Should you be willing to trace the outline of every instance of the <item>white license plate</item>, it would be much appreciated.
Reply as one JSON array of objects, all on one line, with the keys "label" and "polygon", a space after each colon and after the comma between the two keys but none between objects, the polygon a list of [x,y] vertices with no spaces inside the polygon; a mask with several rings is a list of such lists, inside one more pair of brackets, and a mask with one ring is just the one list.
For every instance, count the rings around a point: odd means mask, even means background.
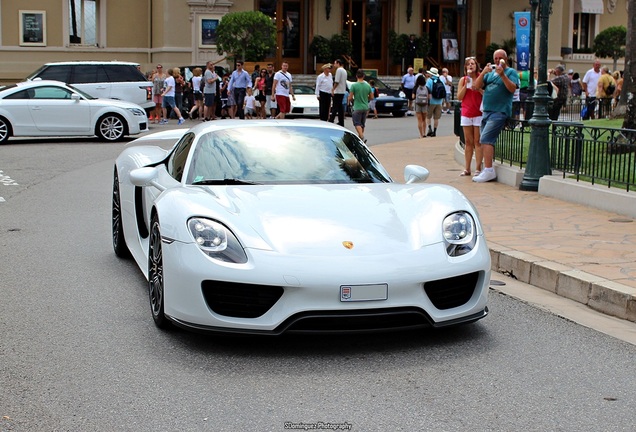
[{"label": "white license plate", "polygon": [[345,285],[340,287],[340,301],[343,302],[370,301],[375,301],[386,300],[388,297],[388,284],[374,284],[372,285]]},{"label": "white license plate", "polygon": [[389,102],[385,103],[385,106],[388,107],[393,107],[394,105],[394,103],[392,102]]},{"label": "white license plate", "polygon": [[317,113],[319,112],[319,108],[306,108],[306,111],[309,113]]}]

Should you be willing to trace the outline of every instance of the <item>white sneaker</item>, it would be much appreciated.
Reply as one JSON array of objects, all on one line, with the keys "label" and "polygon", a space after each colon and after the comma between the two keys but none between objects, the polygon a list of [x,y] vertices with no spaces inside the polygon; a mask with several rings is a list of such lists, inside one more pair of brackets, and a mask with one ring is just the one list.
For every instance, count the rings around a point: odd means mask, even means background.
[{"label": "white sneaker", "polygon": [[480,183],[487,182],[491,181],[496,179],[497,177],[495,170],[492,168],[490,169],[485,169],[478,175],[472,178],[472,181]]}]

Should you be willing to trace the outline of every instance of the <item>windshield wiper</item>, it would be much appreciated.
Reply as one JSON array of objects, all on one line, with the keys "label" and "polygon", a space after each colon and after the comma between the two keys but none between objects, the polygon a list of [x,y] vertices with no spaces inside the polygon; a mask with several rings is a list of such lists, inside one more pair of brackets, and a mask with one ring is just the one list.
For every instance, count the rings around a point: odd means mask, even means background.
[{"label": "windshield wiper", "polygon": [[205,179],[196,181],[191,184],[193,185],[258,185],[259,183],[233,178],[227,178],[223,179]]}]

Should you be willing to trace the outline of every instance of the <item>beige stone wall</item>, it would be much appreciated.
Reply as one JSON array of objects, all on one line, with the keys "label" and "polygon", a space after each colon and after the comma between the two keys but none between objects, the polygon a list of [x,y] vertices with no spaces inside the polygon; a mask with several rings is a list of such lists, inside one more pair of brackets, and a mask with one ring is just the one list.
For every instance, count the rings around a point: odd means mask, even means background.
[{"label": "beige stone wall", "polygon": [[[203,63],[207,60],[218,61],[222,59],[212,47],[199,47],[199,21],[202,16],[222,16],[230,11],[254,10],[256,0],[210,1],[204,0],[100,0],[105,12],[104,22],[106,27],[101,33],[105,38],[105,47],[68,47],[64,13],[67,9],[67,0],[0,0],[0,56],[0,83],[17,82],[45,62],[69,60],[118,60],[139,62],[146,72],[159,62],[168,67]],[[476,55],[479,31],[490,31],[490,42],[500,43],[514,35],[512,12],[529,9],[528,0],[470,0],[471,10],[469,15],[467,55]],[[561,62],[579,71],[588,69],[592,61],[587,58],[561,58],[561,47],[571,46],[571,25],[570,10],[573,0],[555,0],[549,30],[549,67]],[[18,10],[46,10],[47,47],[20,47]],[[332,0],[330,19],[326,19],[324,0],[315,0],[308,3],[311,12],[309,36],[320,34],[328,37],[340,31],[343,0]],[[420,33],[423,0],[414,0],[410,24],[406,22],[407,0],[394,0],[395,10],[389,12],[388,23],[398,33]],[[629,0],[617,0],[614,12],[610,12],[608,5],[615,0],[604,0],[605,11],[599,20],[601,29],[616,25],[627,25],[626,5]],[[611,59],[604,59],[604,63],[611,64]]]}]

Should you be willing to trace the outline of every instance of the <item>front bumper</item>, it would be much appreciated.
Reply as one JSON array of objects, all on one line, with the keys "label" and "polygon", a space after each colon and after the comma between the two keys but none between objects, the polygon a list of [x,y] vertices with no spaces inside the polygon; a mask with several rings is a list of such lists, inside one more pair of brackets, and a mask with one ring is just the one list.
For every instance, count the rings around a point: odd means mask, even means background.
[{"label": "front bumper", "polygon": [[[271,252],[248,250],[249,262],[242,265],[215,262],[201,253],[196,245],[176,242],[163,245],[165,313],[177,325],[200,331],[218,331],[235,333],[278,334],[286,332],[308,332],[375,331],[415,327],[454,325],[483,318],[487,313],[487,298],[490,275],[490,255],[481,237],[477,247],[465,256],[453,258],[447,256],[441,244],[432,245],[418,251],[389,256],[344,258],[283,256]],[[341,286],[387,285],[387,298],[380,300],[342,301]]]}]

